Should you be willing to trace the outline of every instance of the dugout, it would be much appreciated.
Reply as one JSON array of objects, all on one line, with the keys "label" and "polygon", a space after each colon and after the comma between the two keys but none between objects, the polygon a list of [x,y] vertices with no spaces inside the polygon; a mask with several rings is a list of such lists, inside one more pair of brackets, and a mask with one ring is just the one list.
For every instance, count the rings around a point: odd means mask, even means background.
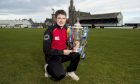
[{"label": "dugout", "polygon": [[128,27],[133,27],[133,29],[138,28],[140,27],[140,23],[125,23],[125,26]]}]

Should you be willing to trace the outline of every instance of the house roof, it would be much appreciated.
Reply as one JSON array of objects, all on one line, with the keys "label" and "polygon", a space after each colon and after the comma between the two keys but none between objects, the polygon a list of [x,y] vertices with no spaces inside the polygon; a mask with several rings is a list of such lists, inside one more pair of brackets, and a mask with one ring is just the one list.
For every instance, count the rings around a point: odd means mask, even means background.
[{"label": "house roof", "polygon": [[0,20],[0,25],[9,25],[14,26],[16,24],[28,25],[32,25],[31,24],[28,20]]},{"label": "house roof", "polygon": [[118,15],[122,13],[120,12],[115,12],[117,13],[112,13],[100,14],[96,14],[88,16],[82,16],[81,15],[80,20],[89,19],[104,19],[117,18]]}]

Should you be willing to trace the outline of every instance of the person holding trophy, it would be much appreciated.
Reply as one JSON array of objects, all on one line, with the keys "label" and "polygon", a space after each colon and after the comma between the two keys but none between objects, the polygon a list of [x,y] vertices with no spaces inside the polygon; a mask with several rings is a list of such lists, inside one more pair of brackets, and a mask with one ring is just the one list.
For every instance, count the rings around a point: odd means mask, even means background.
[{"label": "person holding trophy", "polygon": [[[44,51],[46,63],[44,67],[45,69],[45,77],[50,77],[56,80],[60,80],[64,78],[65,76],[69,76],[70,77],[74,80],[78,81],[79,79],[79,78],[75,73],[77,69],[79,61],[80,61],[80,53],[77,52],[77,48],[75,48],[80,46],[80,42],[78,41],[79,40],[75,41],[75,44],[71,49],[68,43],[68,38],[69,40],[67,33],[66,20],[66,12],[63,10],[57,10],[55,13],[55,20],[56,24],[48,28],[44,33],[43,48],[43,53]],[[64,67],[62,63],[67,61],[70,61],[70,63],[66,69],[65,71]],[[74,40],[73,38],[72,40]],[[74,43],[73,41],[72,43]]]}]

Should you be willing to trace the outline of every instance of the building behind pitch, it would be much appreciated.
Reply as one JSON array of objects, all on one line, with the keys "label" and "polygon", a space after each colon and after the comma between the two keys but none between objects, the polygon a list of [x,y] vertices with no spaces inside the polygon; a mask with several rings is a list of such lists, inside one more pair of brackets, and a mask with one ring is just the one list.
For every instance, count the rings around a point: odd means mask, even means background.
[{"label": "building behind pitch", "polygon": [[32,26],[31,22],[29,20],[23,19],[21,20],[0,20],[0,28],[31,28]]},{"label": "building behind pitch", "polygon": [[80,20],[80,23],[84,26],[100,27],[102,28],[105,27],[114,27],[123,26],[123,16],[121,12],[108,13],[100,14],[90,14],[90,12],[86,12],[76,11],[75,6],[73,4],[73,0],[70,0],[69,13],[69,25],[75,25],[73,24],[77,21],[76,20],[78,16]]}]

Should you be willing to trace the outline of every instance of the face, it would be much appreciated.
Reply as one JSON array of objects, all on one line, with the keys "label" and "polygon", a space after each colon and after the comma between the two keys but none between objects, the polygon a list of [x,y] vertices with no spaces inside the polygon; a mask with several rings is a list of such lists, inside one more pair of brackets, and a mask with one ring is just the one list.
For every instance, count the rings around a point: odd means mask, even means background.
[{"label": "face", "polygon": [[58,25],[62,28],[66,23],[66,16],[61,14],[60,14],[56,17],[58,18],[55,18],[57,25]]}]

